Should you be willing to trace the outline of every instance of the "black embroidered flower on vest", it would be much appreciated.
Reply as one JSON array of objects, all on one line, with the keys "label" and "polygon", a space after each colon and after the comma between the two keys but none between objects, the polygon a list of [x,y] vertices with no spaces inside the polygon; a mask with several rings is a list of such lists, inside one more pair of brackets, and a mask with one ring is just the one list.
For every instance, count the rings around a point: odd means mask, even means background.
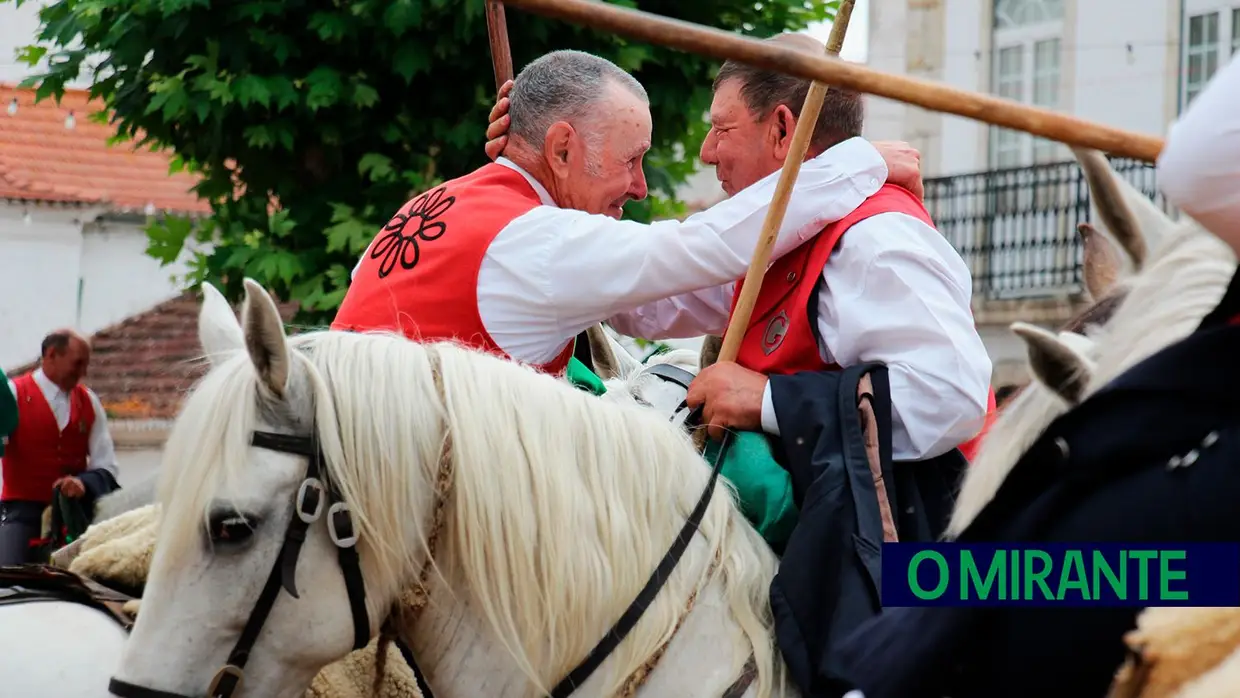
[{"label": "black embroidered flower on vest", "polygon": [[387,233],[375,243],[370,254],[371,259],[381,259],[378,274],[380,278],[387,277],[395,268],[398,261],[405,270],[414,269],[420,258],[419,240],[428,242],[437,239],[446,232],[446,223],[435,220],[444,214],[455,203],[455,197],[445,195],[445,188],[441,187],[416,198],[405,212],[396,214],[382,230]]}]

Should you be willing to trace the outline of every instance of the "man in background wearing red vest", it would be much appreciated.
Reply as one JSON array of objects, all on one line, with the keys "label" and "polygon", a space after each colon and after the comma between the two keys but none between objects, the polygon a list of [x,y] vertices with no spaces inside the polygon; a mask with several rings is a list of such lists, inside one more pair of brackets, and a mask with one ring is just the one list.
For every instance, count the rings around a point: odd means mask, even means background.
[{"label": "man in background wearing red vest", "polygon": [[[515,79],[511,92],[506,156],[421,195],[404,206],[378,234],[355,267],[352,282],[332,325],[333,330],[398,331],[416,340],[452,339],[559,375],[572,357],[574,338],[591,325],[654,300],[726,283],[743,274],[752,256],[779,175],[756,179],[728,200],[683,221],[667,220],[648,225],[620,219],[624,203],[647,195],[642,160],[651,143],[651,117],[646,92],[634,78],[605,59],[577,51],[555,51],[528,64]],[[913,182],[920,178],[916,153],[904,144],[874,144],[856,138],[804,163],[773,252],[777,259],[820,231],[823,225],[848,215],[886,181]]]},{"label": "man in background wearing red vest", "polygon": [[43,511],[50,504],[55,486],[67,497],[92,499],[117,488],[117,467],[113,442],[108,431],[105,412],[97,396],[80,382],[86,375],[90,359],[90,348],[86,339],[71,330],[59,330],[47,335],[42,342],[40,368],[8,382],[17,403],[17,424],[8,439],[0,465],[3,477],[0,492],[0,565],[19,564],[30,561],[31,541],[40,538]]}]

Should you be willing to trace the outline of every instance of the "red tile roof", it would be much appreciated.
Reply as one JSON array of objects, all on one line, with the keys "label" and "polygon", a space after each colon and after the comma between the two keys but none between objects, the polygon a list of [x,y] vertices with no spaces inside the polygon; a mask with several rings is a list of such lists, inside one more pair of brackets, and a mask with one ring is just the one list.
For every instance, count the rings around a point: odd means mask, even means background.
[{"label": "red tile roof", "polygon": [[[97,395],[111,419],[170,419],[176,416],[183,398],[206,370],[198,337],[198,314],[202,303],[196,292],[186,292],[151,309],[98,332],[91,337],[92,355],[89,375],[85,382]],[[282,317],[288,322],[296,311],[296,303],[279,304]],[[12,376],[34,369],[36,361],[8,373]]]},{"label": "red tile roof", "polygon": [[[199,179],[187,173],[168,174],[171,154],[134,148],[132,143],[106,144],[114,134],[113,126],[93,123],[88,116],[104,107],[99,100],[90,100],[85,90],[68,89],[58,106],[53,97],[34,104],[34,90],[0,84],[0,199],[107,205],[114,210],[143,212],[150,204],[157,210],[181,213],[209,213],[209,206],[189,190]],[[71,112],[74,118],[73,129],[66,128],[66,120]],[[9,114],[15,99],[16,113]]]}]

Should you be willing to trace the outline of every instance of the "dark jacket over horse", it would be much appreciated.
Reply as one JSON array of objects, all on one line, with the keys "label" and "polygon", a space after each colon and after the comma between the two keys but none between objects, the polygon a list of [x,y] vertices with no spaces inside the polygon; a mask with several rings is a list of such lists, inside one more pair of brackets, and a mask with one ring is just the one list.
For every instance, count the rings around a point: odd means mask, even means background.
[{"label": "dark jacket over horse", "polygon": [[[1192,335],[1139,363],[1053,423],[1023,456],[991,502],[960,536],[961,541],[1064,542],[1233,542],[1240,539],[1240,328],[1228,321],[1240,311],[1240,290],[1235,279],[1219,308]],[[867,623],[846,642],[836,661],[846,668],[850,683],[870,698],[1104,696],[1126,653],[1122,635],[1134,626],[1140,608],[939,608],[893,608]]]},{"label": "dark jacket over horse", "polygon": [[956,484],[967,463],[958,450],[924,462],[891,463],[891,406],[886,367],[872,362],[838,371],[805,372],[770,376],[771,398],[781,432],[775,452],[791,475],[794,499],[801,514],[786,546],[771,591],[777,641],[793,681],[805,696],[837,695],[843,685],[843,668],[834,661],[832,650],[856,628],[879,613],[881,581],[880,551],[884,538],[897,534],[900,540],[931,540],[941,533],[949,517]]}]

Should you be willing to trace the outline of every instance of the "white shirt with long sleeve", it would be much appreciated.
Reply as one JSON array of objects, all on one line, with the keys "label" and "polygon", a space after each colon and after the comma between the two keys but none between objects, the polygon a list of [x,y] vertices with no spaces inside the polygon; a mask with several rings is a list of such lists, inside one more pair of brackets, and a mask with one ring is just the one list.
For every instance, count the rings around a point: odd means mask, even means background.
[{"label": "white shirt with long sleeve", "polygon": [[[776,188],[777,172],[724,201],[681,221],[668,220],[645,224],[557,207],[543,186],[516,164],[502,157],[496,162],[522,173],[539,194],[543,204],[513,220],[494,236],[479,269],[477,292],[480,318],[494,342],[514,360],[535,364],[550,362],[579,332],[611,316],[662,298],[720,285],[743,276],[748,266]],[[780,258],[820,231],[827,224],[848,215],[887,180],[887,167],[874,146],[860,138],[852,138],[803,164],[772,254]]]},{"label": "white shirt with long sleeve", "polygon": [[[817,335],[822,359],[845,366],[872,361],[888,365],[893,417],[892,447],[894,460],[921,460],[940,455],[973,437],[981,429],[986,411],[992,365],[970,313],[972,277],[963,260],[939,232],[908,214],[889,212],[863,219],[849,228],[823,268],[824,281],[818,297]],[[651,339],[720,334],[726,329],[734,286],[730,284],[659,301],[611,318],[609,322],[620,333]],[[763,398],[762,428],[770,434],[780,434],[768,384]]]},{"label": "white shirt with long sleeve", "polygon": [[1158,183],[1167,200],[1240,251],[1240,54],[1233,57],[1209,82],[1170,129],[1163,150],[1158,159]]},{"label": "white shirt with long sleeve", "polygon": [[[95,417],[88,440],[89,452],[88,469],[103,469],[111,473],[114,478],[119,477],[114,445],[108,427],[106,414],[101,402],[95,393],[87,387],[86,392],[93,408]],[[63,431],[69,422],[70,416],[70,395],[52,382],[40,368],[35,370],[33,375],[34,381],[47,401],[56,420],[58,429]],[[16,397],[17,393],[12,380],[8,380],[8,388]],[[22,407],[18,404],[19,422]]]}]

